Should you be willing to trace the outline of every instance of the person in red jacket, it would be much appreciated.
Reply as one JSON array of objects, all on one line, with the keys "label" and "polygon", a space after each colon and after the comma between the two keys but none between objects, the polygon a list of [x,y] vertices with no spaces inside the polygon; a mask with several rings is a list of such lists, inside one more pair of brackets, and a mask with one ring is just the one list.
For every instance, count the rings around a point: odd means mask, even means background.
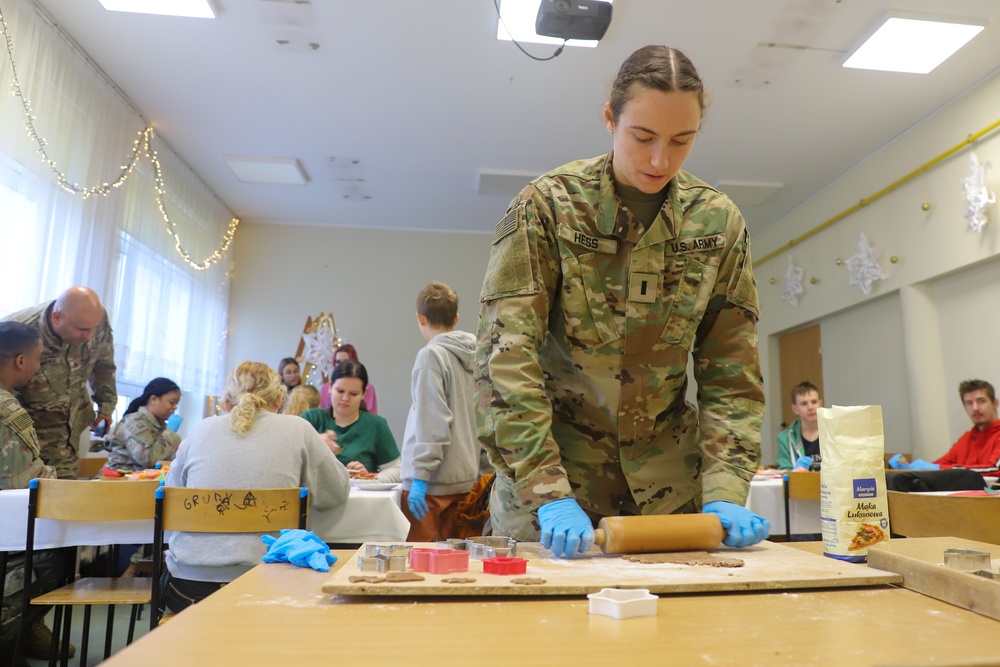
[{"label": "person in red jacket", "polygon": [[977,379],[960,382],[959,393],[966,411],[973,423],[973,428],[961,436],[946,454],[931,463],[918,459],[910,463],[899,459],[899,454],[890,460],[890,465],[895,468],[919,470],[928,469],[969,468],[985,474],[997,471],[1000,466],[1000,420],[998,420],[998,407],[1000,403],[996,398],[994,388],[989,382]]}]

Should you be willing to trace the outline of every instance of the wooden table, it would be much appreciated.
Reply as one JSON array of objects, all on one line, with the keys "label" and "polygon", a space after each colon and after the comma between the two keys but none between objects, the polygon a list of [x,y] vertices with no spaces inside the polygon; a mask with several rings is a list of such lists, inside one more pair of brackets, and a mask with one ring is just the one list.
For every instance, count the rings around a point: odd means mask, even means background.
[{"label": "wooden table", "polygon": [[[589,614],[586,598],[352,599],[322,595],[320,588],[330,575],[284,565],[261,565],[104,662],[107,666],[289,665],[296,667],[347,665],[410,667],[486,663],[501,665],[732,665],[950,665],[997,664],[996,638],[1000,633],[998,622],[895,586],[833,590],[660,596],[657,616],[621,621]],[[893,541],[895,550],[937,554],[942,540],[952,546],[978,546],[973,542],[948,538],[919,538]],[[987,550],[1000,549],[995,545],[980,545]]]}]

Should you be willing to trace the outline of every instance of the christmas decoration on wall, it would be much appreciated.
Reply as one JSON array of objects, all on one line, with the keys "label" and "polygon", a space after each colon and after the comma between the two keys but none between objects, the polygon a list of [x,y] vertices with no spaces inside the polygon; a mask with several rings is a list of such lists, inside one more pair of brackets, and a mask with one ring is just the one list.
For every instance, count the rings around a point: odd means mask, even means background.
[{"label": "christmas decoration on wall", "polygon": [[321,312],[316,318],[307,317],[296,355],[303,365],[303,382],[317,385],[328,380],[333,371],[334,349],[342,344],[343,340],[338,334],[333,315]]},{"label": "christmas decoration on wall", "polygon": [[874,281],[887,279],[888,275],[883,272],[878,263],[878,251],[871,247],[865,234],[861,233],[857,252],[845,261],[850,272],[849,285],[858,285],[865,296],[869,295]]},{"label": "christmas decoration on wall", "polygon": [[788,267],[785,274],[782,300],[794,306],[798,304],[798,296],[804,293],[804,289],[802,283],[804,275],[804,269],[800,267],[795,266],[791,257],[789,255],[788,260]]},{"label": "christmas decoration on wall", "polygon": [[995,194],[986,187],[985,180],[985,172],[993,167],[990,162],[980,163],[975,153],[970,153],[970,175],[963,180],[964,197],[967,205],[967,210],[963,217],[968,221],[971,229],[976,232],[980,232],[988,221],[985,212],[986,208],[996,202]]}]

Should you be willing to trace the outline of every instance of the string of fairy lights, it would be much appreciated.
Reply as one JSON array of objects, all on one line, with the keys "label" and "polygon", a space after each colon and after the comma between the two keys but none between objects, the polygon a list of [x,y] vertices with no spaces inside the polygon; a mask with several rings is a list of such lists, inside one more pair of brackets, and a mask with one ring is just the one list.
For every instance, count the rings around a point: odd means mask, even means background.
[{"label": "string of fairy lights", "polygon": [[113,181],[89,187],[84,187],[75,182],[71,183],[65,174],[50,156],[47,149],[48,142],[37,131],[34,125],[35,117],[31,104],[21,88],[15,63],[13,40],[0,7],[0,31],[3,35],[7,54],[11,67],[11,82],[13,93],[20,101],[26,117],[26,126],[29,137],[36,145],[40,158],[51,170],[59,187],[70,194],[80,195],[84,200],[96,195],[106,196],[125,183],[141,157],[146,157],[152,164],[157,207],[163,219],[167,232],[174,240],[176,251],[183,261],[195,270],[206,270],[222,259],[234,239],[239,219],[232,217],[220,245],[202,261],[195,261],[184,247],[175,221],[170,218],[165,201],[167,190],[157,153],[152,144],[155,135],[151,126],[137,132],[138,137],[134,140],[128,162],[120,167],[121,171]]}]

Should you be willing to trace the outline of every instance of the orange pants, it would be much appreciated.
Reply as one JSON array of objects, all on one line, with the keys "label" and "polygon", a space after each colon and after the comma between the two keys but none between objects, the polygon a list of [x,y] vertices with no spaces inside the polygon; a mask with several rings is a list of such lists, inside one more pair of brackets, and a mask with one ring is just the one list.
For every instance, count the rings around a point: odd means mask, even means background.
[{"label": "orange pants", "polygon": [[401,509],[411,525],[407,538],[407,542],[431,542],[459,536],[453,532],[459,502],[467,497],[467,493],[433,496],[428,494],[425,498],[428,510],[423,519],[418,521],[411,513],[408,506],[408,491],[404,490],[401,496]]}]

